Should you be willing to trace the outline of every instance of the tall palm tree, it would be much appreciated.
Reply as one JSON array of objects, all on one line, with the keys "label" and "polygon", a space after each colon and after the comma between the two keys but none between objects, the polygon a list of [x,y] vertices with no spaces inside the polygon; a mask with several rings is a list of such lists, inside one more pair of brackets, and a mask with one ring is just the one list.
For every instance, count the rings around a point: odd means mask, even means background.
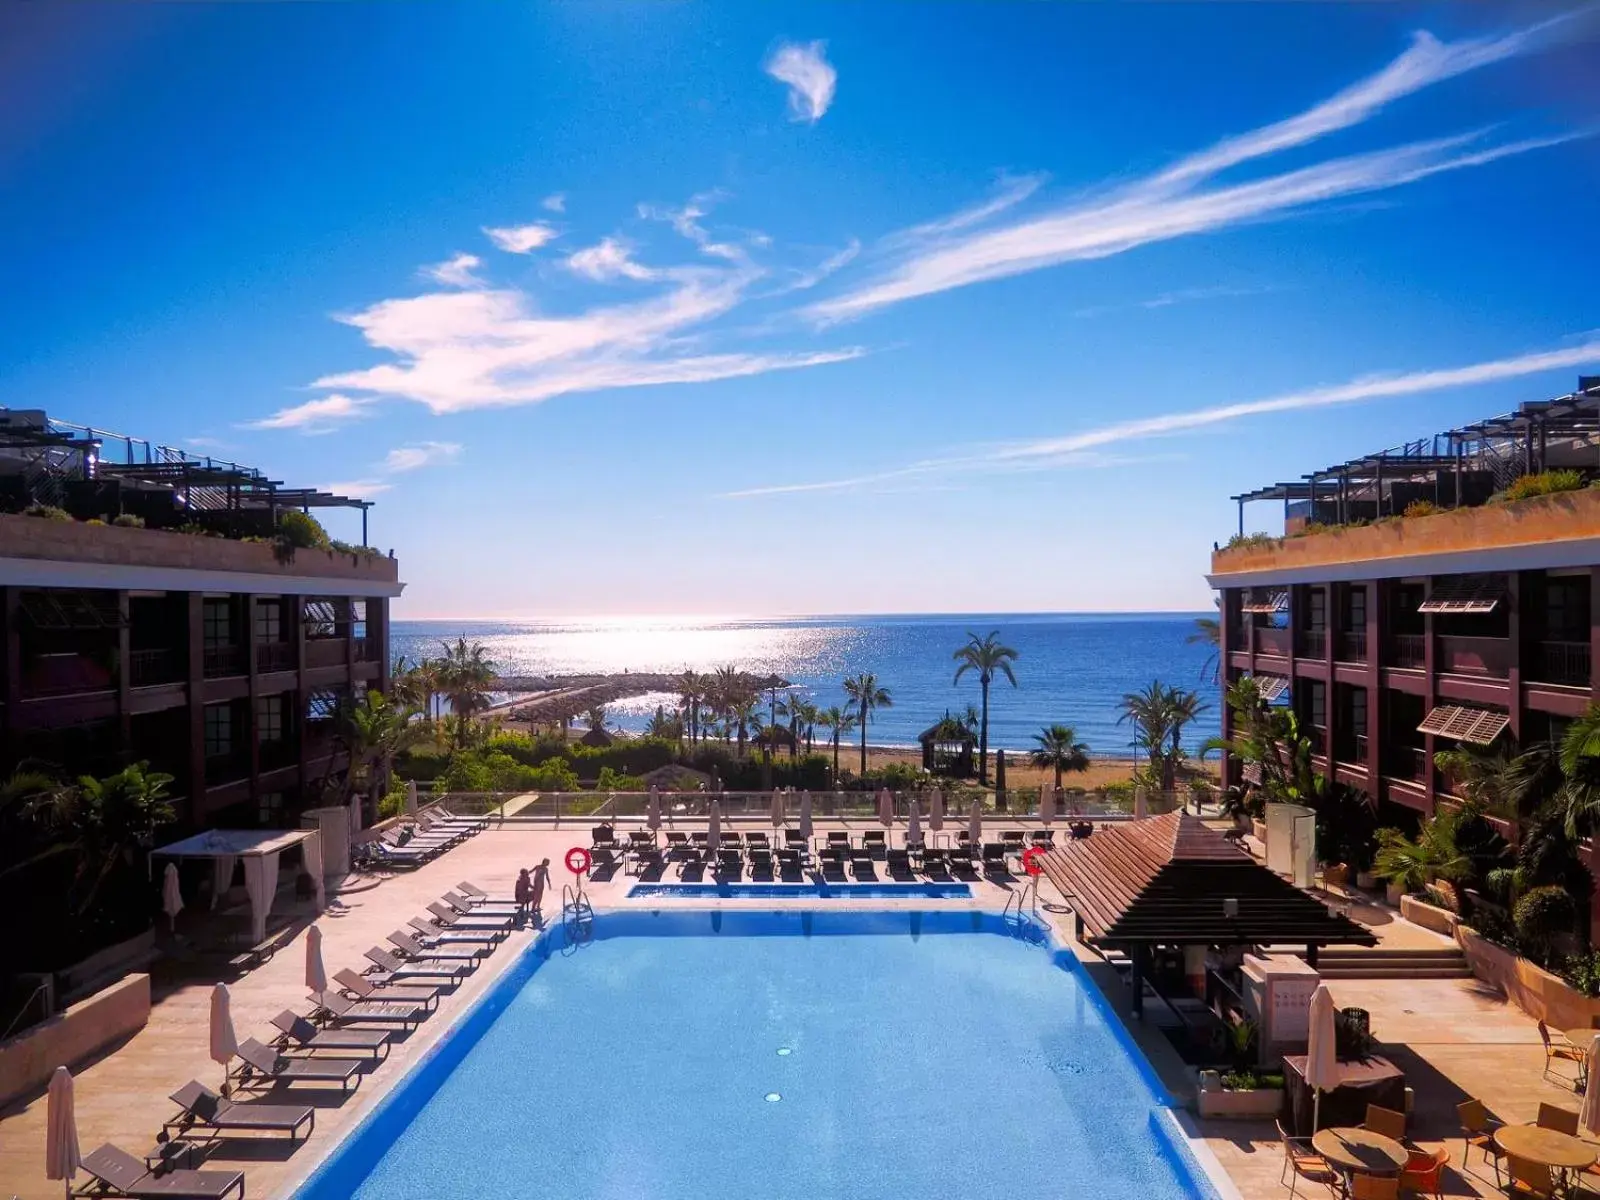
[{"label": "tall palm tree", "polygon": [[1055,723],[1044,728],[1034,737],[1039,746],[1030,752],[1031,763],[1039,769],[1053,769],[1055,790],[1060,791],[1064,772],[1082,772],[1087,770],[1090,764],[1087,745],[1078,741],[1075,728]]},{"label": "tall palm tree", "polygon": [[456,718],[455,731],[457,749],[465,745],[473,717],[488,706],[489,693],[497,675],[496,665],[488,656],[487,650],[481,642],[468,643],[463,636],[453,646],[446,642],[440,666],[439,690],[447,697]]},{"label": "tall palm tree", "polygon": [[1560,743],[1558,756],[1562,779],[1554,800],[1563,814],[1568,837],[1594,832],[1600,813],[1600,705],[1591,705],[1583,714],[1573,719]]},{"label": "tall palm tree", "polygon": [[867,771],[868,729],[872,713],[877,710],[894,706],[890,692],[878,684],[875,674],[863,673],[844,681],[843,687],[848,699],[852,719],[859,727],[861,733],[860,748],[860,773],[864,777]]},{"label": "tall palm tree", "polygon": [[816,723],[829,732],[832,751],[832,783],[836,788],[839,768],[839,751],[841,735],[850,731],[854,726],[854,717],[848,712],[836,705],[818,713]]},{"label": "tall palm tree", "polygon": [[1216,617],[1196,618],[1194,628],[1186,638],[1186,644],[1200,644],[1208,647],[1208,655],[1201,668],[1200,674],[1202,679],[1207,679],[1214,684],[1220,682],[1220,657],[1221,637],[1220,620]]},{"label": "tall palm tree", "polygon": [[1157,679],[1139,692],[1128,693],[1123,696],[1117,724],[1131,724],[1135,728],[1135,744],[1146,752],[1150,774],[1164,782],[1167,774],[1167,746],[1173,731],[1173,714],[1167,687]]},{"label": "tall palm tree", "polygon": [[738,695],[729,708],[729,718],[736,728],[737,757],[744,758],[748,732],[759,718],[759,705],[756,697],[746,693]]},{"label": "tall palm tree", "polygon": [[691,750],[698,743],[701,727],[700,719],[701,709],[707,697],[708,679],[695,671],[687,668],[677,679],[677,690],[680,710],[683,715],[683,723]]},{"label": "tall palm tree", "polygon": [[979,735],[979,771],[980,783],[987,783],[987,735],[989,719],[989,696],[991,683],[1000,673],[1016,688],[1016,679],[1011,665],[1018,657],[1017,650],[998,642],[998,631],[994,631],[982,639],[969,631],[967,644],[957,649],[952,656],[959,664],[953,682],[958,683],[967,671],[976,671],[981,689],[981,711]]},{"label": "tall palm tree", "polygon": [[350,757],[342,791],[344,801],[386,777],[395,756],[414,743],[422,731],[411,721],[417,711],[408,704],[388,697],[373,689],[354,702],[341,706],[337,721],[337,735]]},{"label": "tall palm tree", "polygon": [[1169,772],[1174,774],[1174,779],[1163,790],[1173,790],[1176,766],[1183,756],[1181,737],[1184,727],[1197,719],[1200,714],[1208,711],[1209,707],[1196,693],[1179,689],[1169,688],[1166,693],[1167,715],[1171,725],[1170,734],[1170,747],[1166,763]]}]

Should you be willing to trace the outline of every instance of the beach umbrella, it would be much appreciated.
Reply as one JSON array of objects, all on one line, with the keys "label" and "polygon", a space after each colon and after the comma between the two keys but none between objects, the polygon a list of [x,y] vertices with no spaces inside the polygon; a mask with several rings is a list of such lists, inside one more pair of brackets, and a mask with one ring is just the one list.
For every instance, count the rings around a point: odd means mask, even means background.
[{"label": "beach umbrella", "polygon": [[175,931],[175,919],[183,907],[178,872],[175,864],[169,862],[165,869],[163,887],[163,910],[169,918],[169,930]]},{"label": "beach umbrella", "polygon": [[893,795],[887,787],[882,787],[878,796],[878,820],[886,827],[891,826],[893,822],[894,808]]},{"label": "beach umbrella", "polygon": [[418,806],[418,790],[415,780],[407,780],[406,787],[405,815],[412,818],[416,817]]},{"label": "beach umbrella", "polygon": [[919,815],[919,800],[914,792],[909,797],[909,811],[906,838],[907,844],[920,843],[922,840]]},{"label": "beach umbrella", "polygon": [[1325,984],[1319,984],[1310,1001],[1308,1047],[1304,1078],[1314,1095],[1312,1133],[1316,1131],[1319,1122],[1321,1092],[1336,1088],[1340,1082],[1336,1044],[1334,999]]},{"label": "beach umbrella", "polygon": [[70,1198],[72,1192],[72,1179],[81,1163],[75,1116],[74,1080],[66,1067],[58,1065],[50,1079],[47,1096],[46,1173],[47,1179],[64,1181],[64,1194]]},{"label": "beach umbrella", "polygon": [[660,829],[661,821],[660,796],[658,788],[652,784],[649,790],[647,805],[646,825],[652,830]]},{"label": "beach umbrella", "polygon": [[1055,797],[1054,790],[1048,785],[1040,785],[1040,821],[1046,825],[1050,824],[1055,814]]},{"label": "beach umbrella", "polygon": [[231,1017],[230,996],[226,984],[218,983],[213,988],[210,1012],[210,1058],[224,1067],[224,1087],[226,1087],[228,1064],[237,1053],[237,1041]]},{"label": "beach umbrella", "polygon": [[1580,1125],[1591,1134],[1600,1134],[1600,1074],[1596,1074],[1600,1066],[1600,1031],[1592,1039],[1586,1053],[1585,1076],[1590,1081],[1585,1091],[1585,1096],[1580,1111]]},{"label": "beach umbrella", "polygon": [[969,817],[969,839],[974,845],[981,844],[983,832],[983,823],[982,800],[981,795],[974,798]]},{"label": "beach umbrella", "polygon": [[786,825],[785,797],[781,789],[774,789],[771,801],[771,823],[775,829]]},{"label": "beach umbrella", "polygon": [[707,848],[709,854],[716,854],[720,847],[720,836],[721,815],[720,802],[714,798],[710,804],[708,815]]},{"label": "beach umbrella", "polygon": [[942,793],[937,787],[930,792],[928,824],[930,830],[937,832],[942,830],[944,822],[944,809]]},{"label": "beach umbrella", "polygon": [[808,843],[813,836],[812,799],[811,792],[807,789],[802,791],[800,800],[799,833]]},{"label": "beach umbrella", "polygon": [[322,953],[322,936],[317,923],[312,923],[307,930],[306,951],[305,983],[308,990],[313,996],[319,996],[329,988]]}]

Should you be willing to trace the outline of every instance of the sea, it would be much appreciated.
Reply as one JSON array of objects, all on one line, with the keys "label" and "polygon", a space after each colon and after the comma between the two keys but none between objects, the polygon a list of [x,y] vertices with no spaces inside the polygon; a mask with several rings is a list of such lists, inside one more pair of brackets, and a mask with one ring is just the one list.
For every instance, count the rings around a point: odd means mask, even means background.
[{"label": "sea", "polygon": [[[874,673],[894,704],[875,714],[868,735],[872,745],[908,746],[947,711],[958,716],[981,698],[973,672],[954,682],[954,651],[974,632],[980,637],[992,632],[1017,651],[1015,688],[1001,677],[991,688],[990,746],[1018,750],[1033,748],[1035,733],[1048,724],[1070,725],[1095,754],[1109,758],[1131,757],[1133,729],[1119,722],[1121,697],[1154,681],[1197,692],[1208,705],[1183,738],[1190,752],[1219,731],[1219,693],[1211,677],[1210,647],[1187,641],[1202,613],[1142,614],[1070,614],[809,616],[763,619],[615,619],[515,622],[441,620],[392,622],[391,651],[411,661],[440,655],[442,643],[461,637],[482,643],[501,674],[512,675],[709,671],[726,665],[760,675],[777,673],[822,707],[845,703],[841,680],[863,672]],[[650,694],[607,704],[607,723],[624,730],[640,731],[658,705],[675,706],[673,695]]]}]

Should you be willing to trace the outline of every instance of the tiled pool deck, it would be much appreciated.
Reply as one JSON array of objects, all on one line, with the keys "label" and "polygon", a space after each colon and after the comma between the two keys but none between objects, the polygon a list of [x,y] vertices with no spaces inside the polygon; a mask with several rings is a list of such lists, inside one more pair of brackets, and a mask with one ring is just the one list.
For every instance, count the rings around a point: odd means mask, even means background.
[{"label": "tiled pool deck", "polygon": [[[1461,1148],[1453,1106],[1467,1096],[1483,1097],[1494,1112],[1508,1121],[1531,1121],[1541,1100],[1576,1108],[1573,1092],[1541,1079],[1543,1058],[1534,1022],[1471,980],[1332,981],[1336,1002],[1370,1010],[1375,1032],[1416,1090],[1413,1136],[1424,1148],[1448,1147],[1453,1155],[1445,1195],[1498,1195],[1491,1182],[1460,1174]],[[150,1023],[131,1039],[76,1071],[80,1141],[85,1152],[108,1140],[137,1155],[150,1147],[162,1121],[175,1111],[166,1096],[193,1077],[214,1086],[220,1070],[207,1056],[206,1032],[210,979],[199,979],[158,990]],[[570,846],[588,841],[588,827],[555,830],[520,828],[484,833],[414,872],[338,897],[320,921],[328,970],[362,964],[361,953],[460,880],[470,880],[499,896],[509,893],[519,868],[550,858],[557,895],[546,900],[545,914],[560,913],[561,857]],[[283,1138],[228,1139],[217,1142],[208,1162],[245,1170],[249,1200],[285,1195],[382,1094],[516,958],[533,934],[519,931],[501,948],[350,1097],[326,1093],[310,1143],[293,1147]],[[1248,1200],[1287,1195],[1278,1182],[1283,1158],[1270,1122],[1192,1120],[1189,1126]],[[41,1095],[0,1111],[0,1197],[54,1200],[63,1188],[43,1178],[44,1101]],[[285,1007],[303,1008],[304,932],[270,961],[230,985],[237,1032],[266,1039],[269,1018]],[[1182,1064],[1159,1031],[1130,1020],[1126,992],[1092,953],[1079,949],[1081,957],[1172,1093],[1183,1097],[1191,1090]],[[987,882],[973,884],[971,899],[883,898],[826,902],[881,910],[927,906],[1001,908],[1008,889]],[[1439,944],[1443,939],[1397,920],[1386,910],[1360,911],[1386,945]],[[635,879],[621,875],[588,888],[595,907],[660,904],[658,900],[625,898]],[[772,908],[771,898],[669,902]],[[1070,919],[1043,912],[1063,941],[1070,941]],[[295,1088],[295,1097],[316,1105],[318,1089]]]}]

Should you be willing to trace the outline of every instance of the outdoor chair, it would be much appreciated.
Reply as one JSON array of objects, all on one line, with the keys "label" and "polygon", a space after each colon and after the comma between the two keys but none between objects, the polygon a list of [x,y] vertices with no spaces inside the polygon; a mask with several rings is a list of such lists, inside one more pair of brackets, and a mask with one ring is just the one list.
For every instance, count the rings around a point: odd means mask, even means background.
[{"label": "outdoor chair", "polygon": [[1549,1078],[1551,1063],[1565,1061],[1576,1064],[1581,1074],[1586,1058],[1584,1051],[1565,1042],[1553,1043],[1549,1030],[1544,1021],[1540,1020],[1536,1025],[1544,1048],[1545,1060],[1543,1076]]},{"label": "outdoor chair", "polygon": [[770,848],[763,846],[749,848],[748,854],[752,879],[763,879],[772,880],[774,872],[773,854]]},{"label": "outdoor chair", "polygon": [[1538,1107],[1536,1124],[1540,1127],[1552,1130],[1574,1137],[1578,1136],[1579,1113],[1549,1103],[1541,1102]]},{"label": "outdoor chair", "polygon": [[239,1200],[244,1197],[244,1173],[227,1170],[164,1170],[158,1174],[150,1170],[145,1162],[111,1144],[107,1143],[81,1157],[79,1166],[96,1181],[76,1193],[82,1195],[127,1197],[136,1200],[155,1198],[190,1200],[224,1200],[236,1194]]},{"label": "outdoor chair", "polygon": [[465,919],[484,921],[504,920],[508,921],[520,914],[521,908],[514,900],[494,901],[478,901],[454,889],[442,893],[441,900],[455,910]]},{"label": "outdoor chair", "polygon": [[503,898],[495,898],[469,881],[461,881],[456,886],[456,891],[466,897],[473,906],[486,905],[493,907],[501,907],[512,905],[514,901]]},{"label": "outdoor chair", "polygon": [[349,1053],[362,1052],[376,1060],[386,1054],[390,1044],[390,1036],[387,1031],[340,1028],[319,1029],[307,1018],[285,1009],[272,1019],[272,1023],[280,1032],[280,1037],[276,1040],[280,1048],[303,1050],[309,1052],[328,1050]]},{"label": "outdoor chair", "polygon": [[880,851],[886,853],[888,847],[886,830],[868,830],[863,833],[861,840],[862,847],[875,857],[879,856]]},{"label": "outdoor chair", "polygon": [[615,850],[620,849],[620,844],[616,841],[613,827],[607,823],[591,828],[591,852],[603,849],[608,850]]},{"label": "outdoor chair", "polygon": [[755,831],[747,834],[745,839],[747,847],[753,849],[757,848],[770,849],[770,843],[768,835],[764,832]]},{"label": "outdoor chair", "polygon": [[1339,1183],[1340,1177],[1331,1165],[1311,1148],[1311,1137],[1292,1137],[1279,1119],[1277,1128],[1284,1150],[1284,1157],[1279,1186],[1289,1186],[1291,1197],[1296,1195],[1297,1182],[1303,1179],[1333,1188]]},{"label": "outdoor chair", "polygon": [[1006,846],[1002,843],[984,843],[982,850],[983,869],[986,875],[1001,875],[1009,873],[1006,861]]},{"label": "outdoor chair", "polygon": [[1400,1179],[1396,1176],[1378,1176],[1362,1173],[1355,1173],[1350,1176],[1347,1192],[1348,1200],[1398,1200],[1400,1189]]},{"label": "outdoor chair", "polygon": [[1368,1104],[1362,1128],[1402,1142],[1406,1139],[1406,1118],[1404,1113],[1373,1104]]},{"label": "outdoor chair", "polygon": [[1507,1155],[1506,1160],[1509,1179],[1503,1190],[1508,1196],[1529,1198],[1527,1200],[1554,1200],[1558,1193],[1555,1178],[1551,1168],[1547,1165]]},{"label": "outdoor chair", "polygon": [[1490,1164],[1495,1172],[1496,1186],[1500,1186],[1500,1181],[1503,1153],[1493,1139],[1494,1131],[1501,1123],[1492,1118],[1481,1100],[1471,1099],[1456,1105],[1464,1141],[1463,1152],[1463,1169],[1467,1168],[1469,1151],[1473,1148],[1478,1148],[1483,1152],[1484,1161]]},{"label": "outdoor chair", "polygon": [[237,1049],[241,1064],[234,1076],[242,1083],[338,1083],[347,1091],[352,1083],[358,1084],[363,1064],[355,1060],[327,1058],[317,1056],[289,1057],[253,1038],[247,1038],[238,1043]]},{"label": "outdoor chair", "polygon": [[443,945],[455,948],[482,946],[488,950],[493,948],[495,938],[486,930],[453,930],[437,923],[437,919],[431,921],[421,917],[408,918],[407,923],[425,945]]},{"label": "outdoor chair", "polygon": [[365,951],[364,955],[373,966],[366,973],[378,982],[426,980],[442,981],[452,989],[471,969],[471,965],[453,960],[434,960],[410,961],[387,949],[375,946]]},{"label": "outdoor chair", "polygon": [[887,869],[891,877],[897,880],[911,880],[913,876],[910,864],[910,855],[904,850],[889,850],[886,857]]},{"label": "outdoor chair", "polygon": [[488,950],[477,948],[455,948],[441,944],[425,944],[417,938],[400,930],[395,930],[387,935],[387,940],[411,961],[439,964],[456,963],[475,965]]},{"label": "outdoor chair", "polygon": [[1410,1150],[1407,1164],[1402,1170],[1399,1182],[1402,1190],[1420,1195],[1441,1197],[1443,1184],[1443,1169],[1449,1162],[1449,1153],[1446,1148],[1433,1152]]},{"label": "outdoor chair", "polygon": [[406,1002],[392,1002],[376,1000],[353,1000],[336,990],[328,990],[313,996],[326,1023],[332,1025],[371,1024],[398,1024],[407,1029],[413,1029],[427,1017],[429,1011],[426,1005]]},{"label": "outdoor chair", "polygon": [[369,1000],[380,1000],[418,1004],[432,1008],[436,1007],[440,990],[437,986],[424,984],[400,985],[375,982],[372,978],[363,976],[347,968],[342,968],[334,973],[334,978],[344,991],[356,999]]},{"label": "outdoor chair", "polygon": [[181,1108],[179,1115],[163,1124],[163,1133],[185,1133],[196,1127],[208,1132],[285,1132],[293,1139],[300,1135],[302,1127],[307,1138],[314,1128],[315,1110],[306,1106],[229,1101],[196,1081],[192,1081],[171,1095],[170,1099]]}]

